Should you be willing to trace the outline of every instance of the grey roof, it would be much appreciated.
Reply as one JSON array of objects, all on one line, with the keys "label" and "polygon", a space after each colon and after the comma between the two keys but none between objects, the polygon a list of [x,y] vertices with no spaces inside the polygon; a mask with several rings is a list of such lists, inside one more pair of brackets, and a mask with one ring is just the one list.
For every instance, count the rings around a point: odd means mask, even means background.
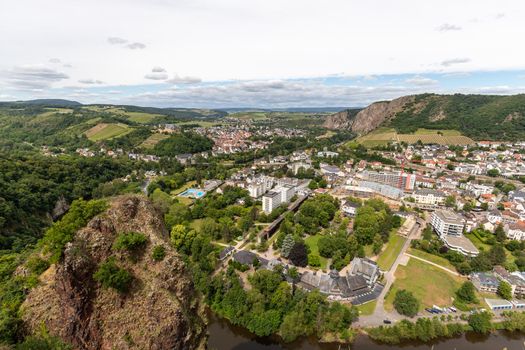
[{"label": "grey roof", "polygon": [[424,196],[432,194],[433,195],[436,197],[446,197],[446,196],[443,192],[436,190],[432,189],[428,189],[422,188],[424,189],[419,189],[414,192],[415,195],[420,195]]},{"label": "grey roof", "polygon": [[472,274],[472,278],[477,280],[480,284],[484,286],[488,286],[497,287],[499,284],[499,280],[492,274],[491,273],[479,272],[480,273],[476,273]]},{"label": "grey roof", "polygon": [[449,224],[453,224],[462,225],[464,224],[464,221],[462,217],[454,212],[449,210],[438,210],[433,213],[437,216],[443,221]]},{"label": "grey roof", "polygon": [[241,251],[237,251],[233,256],[234,260],[242,264],[250,265],[253,264],[254,259],[257,258],[257,255],[249,251],[243,250]]},{"label": "grey roof", "polygon": [[231,252],[235,250],[235,248],[234,247],[230,245],[222,250],[219,254],[219,259],[222,260],[226,258]]}]

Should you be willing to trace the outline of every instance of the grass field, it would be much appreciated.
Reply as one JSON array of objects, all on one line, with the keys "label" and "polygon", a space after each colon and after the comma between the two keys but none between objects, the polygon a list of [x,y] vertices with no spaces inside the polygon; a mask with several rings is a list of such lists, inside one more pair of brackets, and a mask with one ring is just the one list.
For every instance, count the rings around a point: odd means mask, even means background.
[{"label": "grass field", "polygon": [[238,112],[240,113],[236,113],[229,115],[229,117],[234,118],[236,118],[242,120],[263,120],[268,119],[268,118],[265,112]]},{"label": "grass field", "polygon": [[368,315],[372,315],[375,310],[377,302],[376,300],[364,304],[356,306],[359,312],[359,315],[364,316]]},{"label": "grass field", "polygon": [[156,133],[149,136],[146,140],[145,139],[141,145],[141,147],[147,148],[150,149],[154,147],[158,142],[165,139],[169,137],[170,136],[166,134]]},{"label": "grass field", "polygon": [[155,118],[162,116],[161,115],[139,112],[126,112],[125,115],[127,115],[129,120],[130,120],[137,123],[148,123],[152,122]]},{"label": "grass field", "polygon": [[386,247],[379,255],[377,261],[379,268],[385,271],[389,270],[399,254],[403,246],[407,239],[394,233],[390,237],[388,243],[387,241]]},{"label": "grass field", "polygon": [[178,126],[191,125],[198,125],[201,127],[211,127],[216,126],[224,124],[218,121],[207,121],[195,120],[191,120],[193,121],[189,121],[181,122],[177,123]]},{"label": "grass field", "polygon": [[453,271],[456,271],[455,267],[446,259],[436,255],[428,253],[418,249],[414,249],[410,248],[407,253],[416,256],[434,263],[449,269]]},{"label": "grass field", "polygon": [[473,140],[465,136],[462,136],[461,133],[455,130],[441,130],[419,129],[413,134],[400,134],[395,131],[395,129],[382,127],[384,128],[379,128],[368,134],[358,138],[357,141],[367,147],[372,147],[386,144],[393,141],[400,142],[415,143],[420,140],[423,143],[428,144],[432,143],[444,145],[465,145],[474,144]]},{"label": "grass field", "polygon": [[319,255],[318,244],[319,239],[323,236],[318,234],[316,235],[310,236],[305,239],[305,244],[309,247],[310,251],[311,254],[318,255],[320,258],[321,265],[321,269],[326,269],[327,267],[327,259]]},{"label": "grass field", "polygon": [[444,306],[451,306],[456,291],[466,279],[455,276],[439,268],[416,259],[410,259],[406,266],[399,265],[395,273],[396,279],[385,300],[385,309],[389,311],[393,310],[393,302],[397,290],[404,289],[412,292],[416,298],[420,301],[420,310],[433,305]]},{"label": "grass field", "polygon": [[85,132],[86,136],[92,141],[97,141],[109,139],[119,137],[124,135],[132,131],[130,127],[124,124],[104,123],[99,123]]}]

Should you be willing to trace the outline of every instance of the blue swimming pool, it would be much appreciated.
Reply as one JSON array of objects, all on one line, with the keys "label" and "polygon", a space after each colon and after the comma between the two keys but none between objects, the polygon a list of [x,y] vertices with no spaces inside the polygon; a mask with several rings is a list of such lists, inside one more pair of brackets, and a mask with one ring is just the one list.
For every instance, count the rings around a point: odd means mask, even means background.
[{"label": "blue swimming pool", "polygon": [[186,190],[179,194],[179,196],[184,197],[188,197],[197,199],[203,197],[206,193],[205,191],[198,189],[190,188]]}]

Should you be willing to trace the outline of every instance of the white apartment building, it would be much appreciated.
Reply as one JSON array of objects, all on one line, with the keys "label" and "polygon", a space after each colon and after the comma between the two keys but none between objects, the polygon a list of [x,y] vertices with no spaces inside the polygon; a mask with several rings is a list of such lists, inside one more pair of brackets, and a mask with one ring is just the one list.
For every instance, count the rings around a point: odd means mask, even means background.
[{"label": "white apartment building", "polygon": [[414,192],[412,196],[417,204],[433,206],[443,205],[446,199],[446,195],[443,192],[430,189],[419,189]]},{"label": "white apartment building", "polygon": [[465,226],[464,219],[457,214],[451,211],[445,210],[438,210],[433,212],[431,218],[431,224],[434,229],[439,235],[440,237],[447,236],[462,236],[464,227]]},{"label": "white apartment building", "polygon": [[269,214],[276,208],[281,204],[281,200],[282,196],[280,192],[277,192],[272,190],[267,193],[263,196],[262,204],[263,210],[266,214]]}]

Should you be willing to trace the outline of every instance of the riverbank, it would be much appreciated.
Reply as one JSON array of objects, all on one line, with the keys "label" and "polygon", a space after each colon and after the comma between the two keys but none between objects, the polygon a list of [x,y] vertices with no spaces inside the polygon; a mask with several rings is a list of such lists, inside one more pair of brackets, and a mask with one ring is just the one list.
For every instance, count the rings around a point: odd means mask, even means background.
[{"label": "riverbank", "polygon": [[[520,332],[512,332],[503,330],[503,323],[493,323],[494,331],[485,335],[470,331],[468,325],[464,324],[454,333],[443,334],[428,338],[424,341],[416,337],[399,339],[393,342],[378,341],[367,335],[365,330],[359,330],[351,343],[331,342],[324,342],[314,337],[302,337],[291,343],[284,343],[280,337],[276,335],[265,337],[258,337],[242,327],[233,325],[229,320],[219,317],[210,311],[208,317],[209,321],[208,330],[209,334],[208,349],[218,350],[227,349],[251,350],[266,349],[299,349],[314,350],[351,349],[355,350],[412,349],[416,350],[431,349],[437,350],[464,349],[470,350],[474,345],[477,349],[486,350],[495,350],[499,349],[514,350],[525,350],[525,334]],[[384,327],[390,329],[394,327]]]},{"label": "riverbank", "polygon": [[499,331],[486,335],[468,332],[457,337],[446,339],[441,339],[426,343],[411,341],[397,345],[381,344],[376,342],[364,335],[358,335],[352,344],[320,343],[316,338],[303,338],[291,343],[285,344],[280,341],[279,337],[274,336],[268,337],[257,337],[243,328],[232,325],[229,321],[210,314],[208,329],[209,336],[208,349],[213,350],[274,350],[283,349],[296,350],[300,349],[309,350],[341,350],[345,349],[360,350],[446,350],[470,350],[474,349],[479,350],[523,350],[525,346],[525,335],[521,333],[514,333]]}]

